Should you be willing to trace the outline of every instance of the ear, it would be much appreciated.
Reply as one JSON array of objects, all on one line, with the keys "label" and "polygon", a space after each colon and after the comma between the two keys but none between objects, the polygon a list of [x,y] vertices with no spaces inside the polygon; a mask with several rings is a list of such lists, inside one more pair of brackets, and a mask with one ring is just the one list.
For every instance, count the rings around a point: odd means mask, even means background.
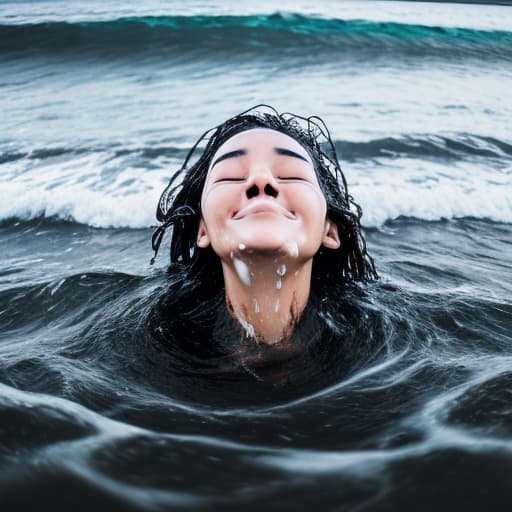
[{"label": "ear", "polygon": [[341,243],[339,236],[338,229],[337,225],[329,219],[327,218],[325,222],[324,233],[322,240],[322,245],[330,249],[337,249],[340,247]]},{"label": "ear", "polygon": [[207,230],[203,219],[201,219],[200,222],[198,232],[197,242],[197,246],[200,248],[205,248],[209,246],[210,242]]}]

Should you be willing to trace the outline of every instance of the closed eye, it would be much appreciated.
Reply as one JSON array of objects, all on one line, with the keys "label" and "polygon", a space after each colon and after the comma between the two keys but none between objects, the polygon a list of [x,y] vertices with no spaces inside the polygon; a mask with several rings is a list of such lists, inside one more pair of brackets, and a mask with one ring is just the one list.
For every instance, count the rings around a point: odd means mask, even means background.
[{"label": "closed eye", "polygon": [[279,180],[286,181],[307,181],[305,178],[296,176],[291,176],[293,177],[278,177]]},{"label": "closed eye", "polygon": [[215,179],[214,183],[225,182],[241,182],[245,180],[247,178],[221,178],[216,180]]}]

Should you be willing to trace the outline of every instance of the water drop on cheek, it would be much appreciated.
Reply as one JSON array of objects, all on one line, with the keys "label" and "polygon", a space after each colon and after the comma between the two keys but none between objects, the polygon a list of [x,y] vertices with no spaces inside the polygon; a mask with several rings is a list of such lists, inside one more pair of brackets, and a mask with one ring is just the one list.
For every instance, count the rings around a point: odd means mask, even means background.
[{"label": "water drop on cheek", "polygon": [[282,280],[280,279],[278,279],[276,283],[276,289],[280,290],[282,287]]},{"label": "water drop on cheek", "polygon": [[260,308],[258,303],[255,297],[253,300],[254,305],[254,309],[255,313],[260,313]]},{"label": "water drop on cheek", "polygon": [[287,269],[285,264],[283,264],[279,266],[276,271],[277,275],[278,275],[281,277],[283,277],[286,273],[286,271]]},{"label": "water drop on cheek", "polygon": [[238,247],[240,251],[241,251],[245,250],[246,246],[245,244],[241,243],[240,243]]},{"label": "water drop on cheek", "polygon": [[277,299],[275,303],[274,311],[277,313],[279,311],[280,303],[279,299]]}]

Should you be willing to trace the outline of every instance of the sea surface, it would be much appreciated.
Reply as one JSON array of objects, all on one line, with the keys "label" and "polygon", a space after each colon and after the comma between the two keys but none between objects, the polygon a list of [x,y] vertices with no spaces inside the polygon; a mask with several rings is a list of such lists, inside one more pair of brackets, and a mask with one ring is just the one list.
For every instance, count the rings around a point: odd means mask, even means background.
[{"label": "sea surface", "polygon": [[[0,1],[0,510],[322,510],[351,511],[512,510],[512,6],[372,1],[174,1]],[[347,341],[320,362],[301,361],[300,378],[262,377],[258,368],[231,374],[189,360],[159,345],[146,321],[166,287],[168,255],[165,245],[152,267],[150,242],[157,198],[201,132],[260,102],[303,115],[321,115],[331,131],[352,195],[361,206],[368,245],[381,278],[378,283],[326,298],[343,304],[347,314],[331,320]]]}]

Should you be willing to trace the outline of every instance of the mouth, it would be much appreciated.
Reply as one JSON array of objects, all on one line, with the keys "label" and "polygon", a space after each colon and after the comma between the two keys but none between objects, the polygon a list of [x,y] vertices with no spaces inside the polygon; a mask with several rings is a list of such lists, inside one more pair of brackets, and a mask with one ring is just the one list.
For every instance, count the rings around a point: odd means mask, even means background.
[{"label": "mouth", "polygon": [[281,215],[292,220],[296,218],[295,213],[288,210],[274,201],[264,200],[252,200],[249,204],[233,214],[233,220],[240,220],[248,216],[263,214],[272,214]]}]

